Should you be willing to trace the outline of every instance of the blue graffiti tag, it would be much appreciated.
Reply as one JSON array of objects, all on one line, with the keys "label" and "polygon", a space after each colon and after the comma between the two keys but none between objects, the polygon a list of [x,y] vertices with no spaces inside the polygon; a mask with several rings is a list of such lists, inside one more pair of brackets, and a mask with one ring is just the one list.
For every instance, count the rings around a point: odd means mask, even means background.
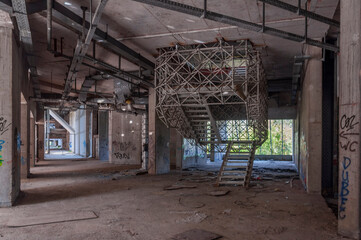
[{"label": "blue graffiti tag", "polygon": [[3,146],[3,144],[6,142],[4,140],[0,140],[0,165],[1,167],[4,161],[2,158],[2,154],[1,154]]},{"label": "blue graffiti tag", "polygon": [[343,169],[342,172],[342,178],[340,195],[340,199],[339,216],[340,219],[344,219],[346,216],[346,214],[344,213],[346,209],[346,203],[348,199],[347,196],[348,196],[350,192],[348,188],[349,184],[349,175],[347,170],[348,168],[351,164],[351,159],[347,157],[342,157],[344,158],[342,164]]},{"label": "blue graffiti tag", "polygon": [[18,133],[17,138],[17,150],[20,151],[21,147],[21,140],[20,133]]}]

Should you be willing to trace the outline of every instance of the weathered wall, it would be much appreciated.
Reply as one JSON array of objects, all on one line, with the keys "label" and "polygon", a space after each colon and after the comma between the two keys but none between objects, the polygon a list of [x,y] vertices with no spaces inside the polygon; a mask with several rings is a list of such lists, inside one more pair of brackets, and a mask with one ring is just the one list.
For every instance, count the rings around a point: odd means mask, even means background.
[{"label": "weathered wall", "polygon": [[207,155],[203,150],[196,146],[191,144],[187,139],[184,139],[183,144],[183,158],[182,167],[183,169],[191,167],[202,166],[200,165],[205,165],[207,161]]},{"label": "weathered wall", "polygon": [[[305,74],[302,86],[302,90],[298,104],[299,104],[298,120],[296,122],[296,135],[299,139],[295,139],[295,144],[299,143],[299,149],[295,149],[299,152],[299,156],[295,158],[298,166],[300,177],[307,191],[311,193],[321,193],[321,185],[322,153],[322,60],[322,49],[310,46],[307,49],[306,55],[310,55],[312,58],[305,63]],[[299,126],[299,132],[297,129]]]},{"label": "weathered wall", "polygon": [[109,146],[110,162],[118,164],[131,165],[136,165],[140,168],[142,157],[142,137],[141,139],[142,116],[138,115],[123,113],[112,111],[109,116],[109,142],[111,143]]}]

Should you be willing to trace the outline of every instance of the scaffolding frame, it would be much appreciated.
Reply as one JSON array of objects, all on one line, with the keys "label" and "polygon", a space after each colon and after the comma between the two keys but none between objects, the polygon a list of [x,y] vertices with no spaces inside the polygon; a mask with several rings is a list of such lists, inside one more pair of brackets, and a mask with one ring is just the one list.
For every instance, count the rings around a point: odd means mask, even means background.
[{"label": "scaffolding frame", "polygon": [[260,55],[253,47],[250,41],[244,40],[228,42],[221,40],[215,43],[188,45],[183,46],[179,45],[172,47],[159,49],[159,56],[156,60],[155,76],[156,96],[157,101],[156,112],[165,125],[176,129],[184,137],[192,141],[204,149],[211,145],[215,145],[219,151],[224,152],[228,143],[238,144],[239,149],[249,150],[254,146],[259,147],[267,138],[268,125],[267,98],[267,85]]}]

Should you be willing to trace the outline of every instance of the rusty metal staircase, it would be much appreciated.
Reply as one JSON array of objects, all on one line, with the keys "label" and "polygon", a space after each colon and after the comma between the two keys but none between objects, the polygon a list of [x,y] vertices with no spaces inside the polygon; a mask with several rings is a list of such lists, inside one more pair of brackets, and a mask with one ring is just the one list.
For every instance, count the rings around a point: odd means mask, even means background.
[{"label": "rusty metal staircase", "polygon": [[227,147],[227,151],[223,157],[223,161],[217,178],[216,186],[225,185],[238,185],[248,187],[250,182],[255,154],[256,149],[255,144],[251,143],[246,145],[232,142],[230,142]]}]

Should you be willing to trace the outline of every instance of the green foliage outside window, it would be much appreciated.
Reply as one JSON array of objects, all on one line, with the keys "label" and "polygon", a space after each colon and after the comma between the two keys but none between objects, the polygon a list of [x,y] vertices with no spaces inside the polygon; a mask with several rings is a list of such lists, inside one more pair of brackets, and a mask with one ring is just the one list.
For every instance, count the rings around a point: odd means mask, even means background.
[{"label": "green foliage outside window", "polygon": [[293,120],[269,120],[268,129],[268,138],[263,144],[263,145],[256,150],[256,155],[292,155],[293,143]]}]

